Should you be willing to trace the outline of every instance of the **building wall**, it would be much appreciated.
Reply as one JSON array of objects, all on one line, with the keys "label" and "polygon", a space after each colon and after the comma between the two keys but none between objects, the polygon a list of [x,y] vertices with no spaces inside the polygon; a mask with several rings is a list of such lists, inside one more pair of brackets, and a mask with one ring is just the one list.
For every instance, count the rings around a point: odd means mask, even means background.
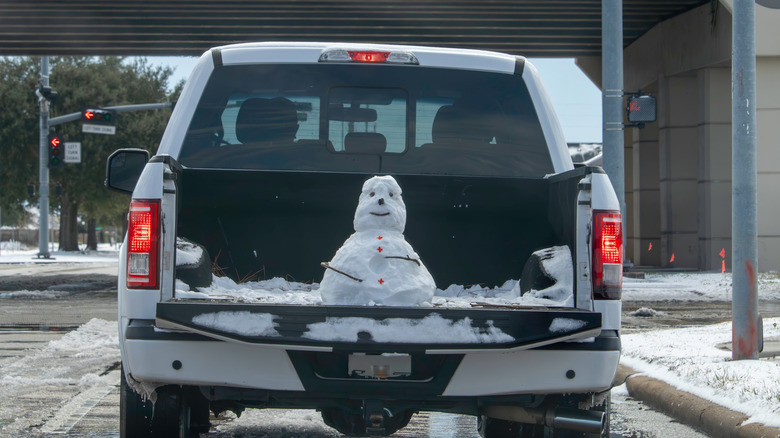
[{"label": "building wall", "polygon": [[[628,210],[633,232],[628,238],[632,245],[632,251],[627,253],[631,261],[637,266],[661,266],[661,231],[659,157],[659,134],[658,123],[646,124],[643,129],[636,128],[626,129],[632,143],[633,180],[626,184],[634,189],[633,209]],[[657,96],[657,84],[643,90]]]},{"label": "building wall", "polygon": [[[764,56],[757,58],[757,88],[756,93],[757,127],[758,237],[758,269],[762,271],[780,270],[780,188],[780,128],[780,56]],[[776,40],[776,44],[780,48],[780,40]]]},{"label": "building wall", "polygon": [[[723,267],[730,268],[731,246],[731,189],[732,159],[731,142],[731,67],[708,67],[697,70],[697,77],[699,90],[698,129],[699,168],[698,173],[699,237],[700,247],[698,268],[705,270],[717,270]],[[721,250],[725,256],[721,258]]]}]

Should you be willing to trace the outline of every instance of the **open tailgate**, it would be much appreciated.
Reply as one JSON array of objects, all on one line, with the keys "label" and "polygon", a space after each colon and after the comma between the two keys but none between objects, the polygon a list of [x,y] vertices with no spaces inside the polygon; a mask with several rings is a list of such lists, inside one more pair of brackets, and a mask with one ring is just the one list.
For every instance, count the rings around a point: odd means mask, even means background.
[{"label": "open tailgate", "polygon": [[181,330],[224,341],[277,347],[289,350],[326,351],[341,350],[369,352],[424,352],[428,354],[444,354],[482,350],[525,350],[564,341],[598,336],[601,330],[601,313],[557,308],[507,309],[475,309],[339,306],[306,306],[279,304],[266,305],[216,302],[171,301],[157,304],[156,325],[161,328]]}]

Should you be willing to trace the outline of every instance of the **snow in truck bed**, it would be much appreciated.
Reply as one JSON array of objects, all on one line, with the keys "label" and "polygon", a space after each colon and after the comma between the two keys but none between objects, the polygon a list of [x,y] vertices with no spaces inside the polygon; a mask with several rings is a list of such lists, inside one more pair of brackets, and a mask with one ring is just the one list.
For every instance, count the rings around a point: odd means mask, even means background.
[{"label": "snow in truck bed", "polygon": [[[510,279],[500,286],[494,287],[451,285],[443,289],[437,289],[432,299],[423,303],[423,307],[464,308],[479,306],[500,306],[571,307],[573,303],[573,268],[569,248],[564,245],[543,250],[552,253],[552,257],[543,258],[542,267],[556,281],[554,285],[544,290],[534,291],[521,295],[519,280]],[[230,278],[214,276],[211,286],[198,288],[194,292],[183,282],[177,279],[175,299],[197,299],[224,300],[232,302],[268,304],[323,305],[318,283],[301,283],[278,278],[266,280],[237,283]],[[377,305],[372,302],[354,302],[350,305]]]}]

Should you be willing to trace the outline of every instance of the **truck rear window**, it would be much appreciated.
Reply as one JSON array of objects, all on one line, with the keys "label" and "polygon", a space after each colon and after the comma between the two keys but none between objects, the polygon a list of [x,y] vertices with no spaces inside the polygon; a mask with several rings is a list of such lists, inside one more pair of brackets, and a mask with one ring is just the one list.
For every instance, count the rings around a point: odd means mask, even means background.
[{"label": "truck rear window", "polygon": [[260,64],[218,67],[212,74],[188,130],[179,159],[183,165],[192,168],[295,170],[406,174],[435,174],[536,177],[554,172],[541,127],[527,89],[520,75],[393,65]]}]

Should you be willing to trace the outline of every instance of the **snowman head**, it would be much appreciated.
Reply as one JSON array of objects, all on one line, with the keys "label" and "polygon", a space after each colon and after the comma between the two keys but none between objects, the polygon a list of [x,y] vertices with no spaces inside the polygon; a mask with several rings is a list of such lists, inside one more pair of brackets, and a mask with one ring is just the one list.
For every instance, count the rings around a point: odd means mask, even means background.
[{"label": "snowman head", "polygon": [[401,188],[392,176],[377,176],[369,179],[364,183],[353,222],[355,231],[378,230],[393,230],[403,233],[406,220],[406,208],[401,195]]}]

